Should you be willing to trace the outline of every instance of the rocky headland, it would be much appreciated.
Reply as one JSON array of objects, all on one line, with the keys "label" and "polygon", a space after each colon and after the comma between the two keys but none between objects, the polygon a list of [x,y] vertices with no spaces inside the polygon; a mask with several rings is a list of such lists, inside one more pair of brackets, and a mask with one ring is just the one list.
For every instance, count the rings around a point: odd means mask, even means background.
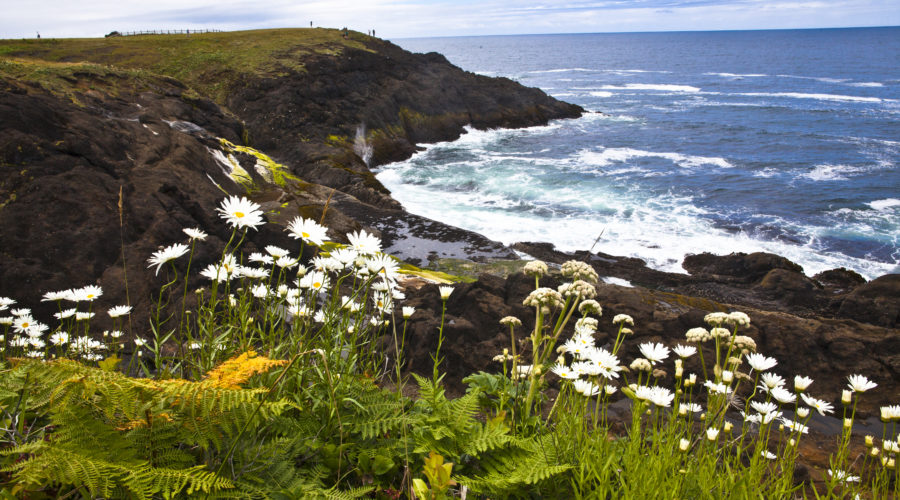
[{"label": "rocky headland", "polygon": [[[862,403],[863,416],[874,416],[879,405],[895,404],[900,371],[900,274],[868,281],[842,268],[807,277],[798,265],[771,254],[695,255],[684,260],[685,275],[651,270],[641,260],[584,252],[566,255],[547,243],[520,243],[511,248],[477,235],[405,212],[373,175],[371,167],[409,157],[421,143],[458,139],[467,124],[477,128],[532,126],[581,115],[582,109],[506,79],[482,77],[456,68],[439,54],[412,54],[384,41],[353,32],[345,39],[338,30],[270,30],[266,31],[90,40],[0,41],[0,296],[10,296],[44,316],[56,310],[40,300],[43,293],[93,283],[104,287],[100,306],[122,304],[128,298],[135,307],[134,329],[141,329],[161,282],[145,261],[159,246],[183,240],[182,227],[198,227],[210,233],[210,243],[197,247],[197,265],[209,264],[231,234],[216,218],[215,208],[225,193],[246,194],[262,205],[271,221],[282,224],[298,215],[323,220],[335,240],[360,227],[379,232],[388,252],[423,268],[436,257],[455,259],[470,277],[450,297],[445,331],[446,381],[452,391],[463,391],[462,376],[495,368],[490,359],[510,343],[509,332],[497,322],[509,314],[523,319],[522,338],[528,332],[530,312],[521,304],[533,283],[517,273],[516,250],[555,265],[572,258],[590,263],[601,276],[616,278],[596,287],[606,316],[622,313],[635,317],[635,333],[625,357],[635,354],[639,341],[676,342],[710,311],[743,310],[753,319],[746,333],[756,340],[760,352],[777,358],[782,375],[806,374],[816,380],[816,394],[838,405],[847,374],[862,372],[880,385]],[[413,370],[429,372],[441,305],[436,286],[418,278],[407,281],[407,304],[418,308],[409,325],[407,358]],[[275,223],[249,235],[248,251],[270,244],[295,247]],[[607,323],[598,344],[609,341],[613,326]]]}]

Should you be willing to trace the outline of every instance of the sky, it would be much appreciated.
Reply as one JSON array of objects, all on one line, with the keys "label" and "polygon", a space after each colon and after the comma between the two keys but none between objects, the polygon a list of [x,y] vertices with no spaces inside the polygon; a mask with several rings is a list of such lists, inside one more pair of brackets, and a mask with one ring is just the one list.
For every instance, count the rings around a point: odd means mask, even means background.
[{"label": "sky", "polygon": [[391,39],[416,37],[512,34],[808,28],[900,25],[900,0],[531,0],[128,0],[0,0],[0,38],[34,38],[39,33],[46,38],[79,37],[98,37],[115,30],[122,31],[180,29],[204,29],[235,30],[289,27],[345,27],[363,32],[374,29],[379,37]]}]

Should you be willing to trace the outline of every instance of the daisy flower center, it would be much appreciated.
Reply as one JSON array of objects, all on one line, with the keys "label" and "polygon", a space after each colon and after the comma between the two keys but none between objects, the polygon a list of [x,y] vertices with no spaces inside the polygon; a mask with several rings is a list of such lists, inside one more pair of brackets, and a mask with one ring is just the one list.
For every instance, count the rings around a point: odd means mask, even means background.
[{"label": "daisy flower center", "polygon": [[313,285],[314,288],[320,288],[322,286],[321,282],[314,282]]},{"label": "daisy flower center", "polygon": [[235,217],[239,218],[243,218],[245,214],[243,212],[239,212],[239,211],[234,213]]},{"label": "daisy flower center", "polygon": [[306,232],[301,232],[302,237],[306,238],[310,237],[310,234]]}]

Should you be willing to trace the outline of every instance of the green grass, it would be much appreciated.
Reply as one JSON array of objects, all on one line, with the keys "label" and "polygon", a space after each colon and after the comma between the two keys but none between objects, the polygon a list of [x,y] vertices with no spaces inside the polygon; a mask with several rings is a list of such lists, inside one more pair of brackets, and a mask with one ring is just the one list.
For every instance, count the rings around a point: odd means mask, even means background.
[{"label": "green grass", "polygon": [[[341,29],[271,29],[184,35],[151,35],[105,38],[0,40],[0,59],[47,63],[89,63],[114,67],[125,70],[143,70],[177,79],[224,105],[230,87],[245,77],[276,77],[285,75],[292,71],[304,71],[304,60],[311,55],[339,55],[346,47],[370,51],[365,42],[374,39],[352,31],[349,38],[343,38]],[[50,64],[51,71],[60,67]]]}]

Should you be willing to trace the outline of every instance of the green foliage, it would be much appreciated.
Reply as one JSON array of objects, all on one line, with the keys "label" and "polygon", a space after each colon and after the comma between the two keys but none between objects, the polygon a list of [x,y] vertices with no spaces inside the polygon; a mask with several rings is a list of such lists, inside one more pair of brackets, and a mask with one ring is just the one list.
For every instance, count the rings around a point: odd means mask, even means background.
[{"label": "green foliage", "polygon": [[161,35],[55,40],[0,40],[0,57],[26,59],[41,62],[85,61],[101,66],[114,66],[121,69],[142,70],[176,78],[224,106],[231,86],[249,76],[271,77],[283,75],[289,71],[304,71],[304,57],[319,54],[338,54],[347,47],[363,50],[371,50],[354,36],[344,39],[338,29],[273,29],[262,30],[179,35]]}]

